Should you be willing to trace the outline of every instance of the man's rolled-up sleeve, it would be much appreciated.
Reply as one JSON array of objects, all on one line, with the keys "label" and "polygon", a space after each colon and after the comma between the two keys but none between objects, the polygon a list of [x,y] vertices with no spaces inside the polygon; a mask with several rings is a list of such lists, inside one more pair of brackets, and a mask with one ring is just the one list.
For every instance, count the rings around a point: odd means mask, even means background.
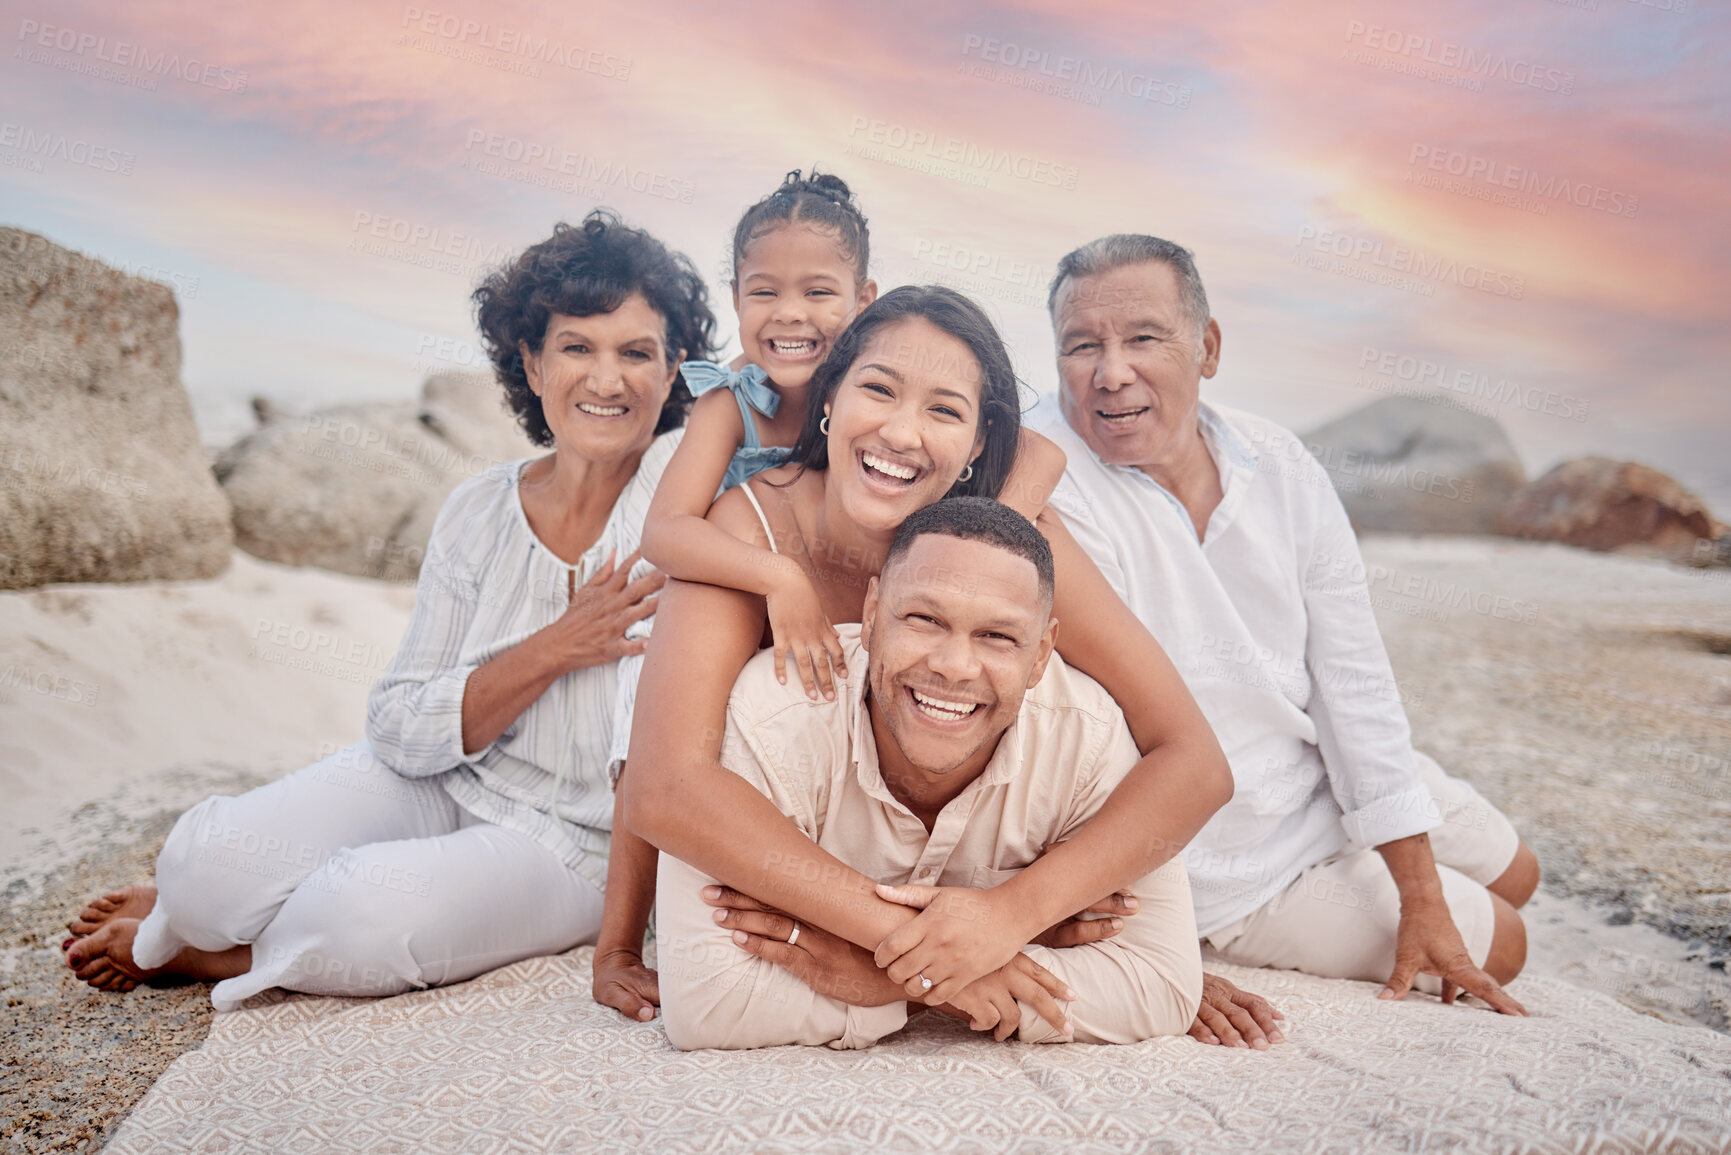
[{"label": "man's rolled-up sleeve", "polygon": [[[789,1044],[828,1045],[839,1049],[864,1048],[907,1024],[906,1006],[902,1001],[878,1007],[859,1007],[816,992],[788,970],[747,952],[732,940],[732,931],[714,922],[714,909],[702,901],[700,890],[716,880],[663,852],[657,877],[656,946],[664,1027],[672,1044],[682,1050],[706,1048],[739,1049]],[[777,779],[773,784],[762,762],[731,721],[722,749],[722,763],[772,800],[809,839],[817,837],[811,797],[795,795],[796,787]]]},{"label": "man's rolled-up sleeve", "polygon": [[1418,773],[1401,687],[1397,685],[1372,609],[1368,576],[1355,534],[1341,502],[1318,465],[1320,479],[1312,543],[1304,564],[1304,603],[1308,618],[1306,661],[1314,686],[1307,712],[1316,726],[1318,745],[1346,835],[1354,848],[1369,848],[1436,828],[1441,822],[1440,812]]},{"label": "man's rolled-up sleeve", "polygon": [[[1190,1028],[1200,1003],[1202,975],[1192,897],[1182,858],[1175,858],[1131,887],[1139,905],[1118,935],[1098,943],[1066,948],[1027,947],[1024,952],[1072,987],[1080,997],[1068,1007],[1076,1042],[1131,1043],[1159,1036],[1182,1034]],[[1064,1036],[1025,1004],[1017,1038],[1030,1043],[1062,1041]]]},{"label": "man's rolled-up sleeve", "polygon": [[714,880],[679,860],[662,853],[657,882],[656,947],[664,1028],[672,1044],[682,1050],[707,1048],[740,1049],[790,1044],[827,1045],[841,1049],[866,1047],[905,1026],[907,1015],[903,1002],[877,1007],[857,1007],[817,993],[782,967],[748,953],[733,941],[731,931],[713,921],[713,909],[702,901],[699,891]]}]

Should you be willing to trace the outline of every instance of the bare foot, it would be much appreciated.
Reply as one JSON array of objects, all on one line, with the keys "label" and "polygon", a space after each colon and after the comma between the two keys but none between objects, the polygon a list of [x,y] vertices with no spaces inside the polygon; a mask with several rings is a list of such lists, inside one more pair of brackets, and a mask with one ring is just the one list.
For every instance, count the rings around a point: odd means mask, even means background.
[{"label": "bare foot", "polygon": [[138,918],[116,918],[110,917],[87,936],[76,938],[65,952],[67,965],[79,979],[98,989],[125,993],[160,972],[138,969],[132,958],[132,947],[140,922]]},{"label": "bare foot", "polygon": [[93,900],[67,925],[74,936],[88,936],[113,918],[144,919],[156,904],[157,892],[155,886],[133,885]]},{"label": "bare foot", "polygon": [[140,922],[138,918],[112,917],[89,935],[76,939],[66,951],[67,965],[79,979],[98,989],[122,993],[132,990],[141,982],[149,983],[172,978],[217,981],[245,973],[251,966],[251,946],[239,946],[218,953],[186,947],[163,967],[152,969],[139,968],[133,959],[132,950]]}]

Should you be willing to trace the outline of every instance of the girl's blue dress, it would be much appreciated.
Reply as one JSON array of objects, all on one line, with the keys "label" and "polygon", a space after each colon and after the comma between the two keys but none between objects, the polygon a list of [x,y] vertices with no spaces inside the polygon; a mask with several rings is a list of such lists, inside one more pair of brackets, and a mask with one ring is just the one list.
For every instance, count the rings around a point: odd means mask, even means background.
[{"label": "girl's blue dress", "polygon": [[752,414],[754,410],[768,419],[773,418],[780,404],[780,397],[769,384],[765,370],[751,363],[737,372],[724,365],[707,361],[688,361],[680,368],[687,386],[695,398],[723,386],[731,391],[740,410],[744,428],[744,440],[735,453],[724,476],[721,491],[725,492],[760,472],[785,463],[791,452],[791,447],[763,446]]}]

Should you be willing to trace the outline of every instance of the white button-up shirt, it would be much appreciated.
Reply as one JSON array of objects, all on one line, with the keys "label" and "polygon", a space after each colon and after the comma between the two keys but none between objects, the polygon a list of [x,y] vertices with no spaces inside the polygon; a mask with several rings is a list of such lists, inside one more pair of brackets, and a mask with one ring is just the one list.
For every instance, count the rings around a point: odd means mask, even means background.
[{"label": "white button-up shirt", "polygon": [[1372,610],[1358,542],[1327,474],[1290,430],[1247,413],[1200,405],[1201,432],[1219,472],[1224,495],[1199,540],[1189,515],[1177,499],[1140,468],[1104,464],[1063,419],[1055,396],[1047,396],[1027,419],[1066,451],[1069,466],[1050,503],[1119,594],[1162,644],[1216,732],[1234,773],[1235,797],[1208,822],[1186,851],[1200,934],[1207,936],[1254,912],[1308,867],[1346,849],[1374,846],[1436,828],[1441,817],[1416,768],[1408,722]]}]

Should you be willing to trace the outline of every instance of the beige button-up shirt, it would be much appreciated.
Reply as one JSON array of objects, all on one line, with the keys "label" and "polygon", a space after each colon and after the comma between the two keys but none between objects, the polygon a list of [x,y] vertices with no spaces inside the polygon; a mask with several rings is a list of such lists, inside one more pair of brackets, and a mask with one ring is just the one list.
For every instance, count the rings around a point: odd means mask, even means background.
[{"label": "beige button-up shirt", "polygon": [[[893,796],[883,780],[863,691],[868,679],[857,624],[840,629],[848,669],[856,670],[833,702],[809,701],[796,678],[779,685],[769,650],[748,661],[732,692],[721,762],[762,791],[802,832],[845,863],[879,881],[987,889],[1009,879],[1092,817],[1140,755],[1120,711],[1100,685],[1053,656],[982,774],[940,812],[931,831]],[[817,993],[787,971],[738,948],[698,893],[714,879],[663,853],[658,880],[657,952],[664,1023],[670,1039],[681,1049],[752,1047],[796,1043],[863,1048],[906,1023],[905,1003],[863,1008]],[[1191,897],[1183,862],[1176,858],[1132,887],[1141,907],[1117,936],[1097,944],[1060,949],[1031,946],[1025,952],[1071,986],[1080,997],[1069,1009],[1077,1041],[1130,1042],[1188,1030],[1200,1000],[1201,966]],[[1062,1040],[1050,1025],[1025,1006],[1017,1035],[1025,1043]],[[765,862],[766,870],[810,870],[812,865]]]}]

